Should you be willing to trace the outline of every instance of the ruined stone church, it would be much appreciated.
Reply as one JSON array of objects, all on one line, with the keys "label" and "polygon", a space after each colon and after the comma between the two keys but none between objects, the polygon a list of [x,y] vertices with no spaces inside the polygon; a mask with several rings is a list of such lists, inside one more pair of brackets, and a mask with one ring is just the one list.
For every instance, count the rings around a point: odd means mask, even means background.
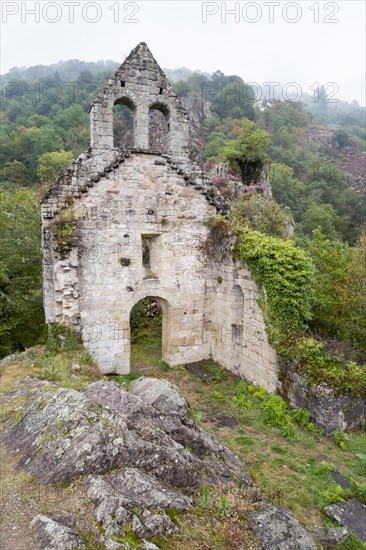
[{"label": "ruined stone church", "polygon": [[[85,345],[103,373],[128,373],[130,369],[130,313],[135,304],[147,297],[152,297],[160,304],[162,312],[162,359],[172,366],[212,357],[228,369],[273,393],[278,385],[276,355],[268,342],[263,317],[257,302],[257,288],[249,270],[232,259],[231,254],[214,254],[207,244],[211,234],[206,220],[213,216],[227,213],[227,205],[209,179],[190,158],[190,127],[187,114],[169,82],[145,43],[140,43],[110,79],[91,107],[91,147],[79,156],[47,193],[42,203],[44,304],[47,323],[57,323],[72,327],[81,333]],[[134,124],[128,148],[114,143],[113,122],[114,105],[128,106]],[[152,112],[162,121],[158,126],[150,124]]]}]

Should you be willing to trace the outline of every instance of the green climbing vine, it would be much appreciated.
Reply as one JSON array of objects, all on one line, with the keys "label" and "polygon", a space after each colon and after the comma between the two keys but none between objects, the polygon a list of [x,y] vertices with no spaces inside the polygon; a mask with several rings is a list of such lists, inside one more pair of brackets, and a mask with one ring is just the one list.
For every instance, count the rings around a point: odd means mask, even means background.
[{"label": "green climbing vine", "polygon": [[314,268],[311,260],[302,249],[297,248],[292,241],[266,235],[258,231],[253,231],[249,229],[240,230],[236,248],[236,254],[243,263],[247,264],[252,273],[261,292],[261,304],[273,328],[274,332],[278,337],[282,334],[287,335],[295,334],[304,328],[307,321],[311,319],[312,314],[313,294],[312,285],[314,274]]}]

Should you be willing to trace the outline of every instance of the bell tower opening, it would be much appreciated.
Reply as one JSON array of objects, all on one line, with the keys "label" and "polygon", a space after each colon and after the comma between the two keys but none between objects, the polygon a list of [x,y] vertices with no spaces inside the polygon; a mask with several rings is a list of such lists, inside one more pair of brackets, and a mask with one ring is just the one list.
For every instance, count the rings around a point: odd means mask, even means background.
[{"label": "bell tower opening", "polygon": [[166,105],[158,103],[154,103],[149,110],[149,149],[159,152],[166,152],[168,147],[168,141],[170,129],[170,112]]},{"label": "bell tower opening", "polygon": [[113,108],[113,135],[114,147],[117,148],[130,149],[134,147],[135,143],[134,135],[135,129],[135,114],[136,110],[134,104],[127,98],[123,98],[118,100],[117,100]]}]

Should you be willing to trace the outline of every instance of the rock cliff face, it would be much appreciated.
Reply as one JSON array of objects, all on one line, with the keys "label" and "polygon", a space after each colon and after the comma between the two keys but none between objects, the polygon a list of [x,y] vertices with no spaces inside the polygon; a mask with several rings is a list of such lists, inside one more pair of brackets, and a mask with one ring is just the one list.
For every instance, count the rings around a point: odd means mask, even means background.
[{"label": "rock cliff face", "polygon": [[[22,397],[25,406],[9,424],[3,438],[8,445],[21,452],[22,458],[18,461],[17,468],[26,470],[45,483],[65,482],[80,479],[94,508],[95,521],[92,526],[64,511],[36,515],[32,523],[36,547],[41,550],[71,550],[77,548],[91,548],[85,537],[85,532],[93,533],[95,547],[111,549],[135,547],[149,549],[158,548],[147,539],[160,534],[174,534],[178,529],[170,510],[185,511],[192,507],[194,494],[206,483],[210,485],[231,483],[246,489],[256,510],[249,519],[260,540],[261,548],[317,550],[314,541],[301,525],[284,509],[271,507],[261,498],[251,479],[243,469],[238,458],[214,437],[201,428],[191,416],[189,407],[175,386],[164,380],[141,378],[132,383],[128,393],[112,381],[99,381],[91,384],[82,392],[58,387],[48,382],[31,382],[21,385],[15,397]],[[277,533],[274,539],[270,532]]]},{"label": "rock cliff face", "polygon": [[354,398],[347,395],[336,395],[336,392],[324,382],[320,384],[311,386],[305,379],[294,370],[290,368],[282,369],[282,385],[280,393],[292,406],[304,408],[308,409],[311,413],[314,424],[319,428],[324,430],[328,436],[336,431],[343,431],[361,428],[365,422],[366,416],[366,399],[358,398]]}]

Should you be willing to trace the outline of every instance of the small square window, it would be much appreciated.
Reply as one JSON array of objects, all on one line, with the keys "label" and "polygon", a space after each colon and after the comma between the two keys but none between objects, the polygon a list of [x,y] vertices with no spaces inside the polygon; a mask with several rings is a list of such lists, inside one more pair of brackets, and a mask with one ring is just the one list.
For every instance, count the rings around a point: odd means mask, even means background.
[{"label": "small square window", "polygon": [[121,81],[121,87],[125,87],[125,81]]},{"label": "small square window", "polygon": [[162,95],[163,93],[163,88],[160,88],[159,91],[159,95]]}]

